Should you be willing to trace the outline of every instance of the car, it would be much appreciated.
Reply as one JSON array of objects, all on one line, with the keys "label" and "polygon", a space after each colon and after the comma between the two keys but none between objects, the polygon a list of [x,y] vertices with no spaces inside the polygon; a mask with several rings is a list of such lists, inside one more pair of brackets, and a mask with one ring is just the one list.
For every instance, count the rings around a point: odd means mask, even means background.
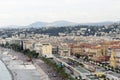
[{"label": "car", "polygon": [[56,77],[58,75],[54,74],[53,73],[53,77]]}]

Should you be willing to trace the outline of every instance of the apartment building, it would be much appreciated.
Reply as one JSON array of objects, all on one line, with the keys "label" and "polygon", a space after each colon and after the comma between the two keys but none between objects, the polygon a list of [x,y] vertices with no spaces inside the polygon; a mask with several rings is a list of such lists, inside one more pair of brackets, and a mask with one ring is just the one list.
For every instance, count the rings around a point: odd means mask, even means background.
[{"label": "apartment building", "polygon": [[52,52],[52,45],[48,43],[43,43],[41,49],[42,49],[41,52],[42,55],[48,58],[52,58],[53,57]]},{"label": "apartment building", "polygon": [[70,49],[69,45],[65,43],[61,43],[59,46],[59,52],[60,56],[70,56]]}]

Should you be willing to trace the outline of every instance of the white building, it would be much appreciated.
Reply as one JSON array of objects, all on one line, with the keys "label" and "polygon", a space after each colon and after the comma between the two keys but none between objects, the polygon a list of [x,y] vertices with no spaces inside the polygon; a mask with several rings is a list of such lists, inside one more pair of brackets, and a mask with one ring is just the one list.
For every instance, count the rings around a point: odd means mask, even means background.
[{"label": "white building", "polygon": [[39,53],[42,53],[42,44],[40,42],[36,42],[34,45],[34,49],[37,53],[41,54]]}]

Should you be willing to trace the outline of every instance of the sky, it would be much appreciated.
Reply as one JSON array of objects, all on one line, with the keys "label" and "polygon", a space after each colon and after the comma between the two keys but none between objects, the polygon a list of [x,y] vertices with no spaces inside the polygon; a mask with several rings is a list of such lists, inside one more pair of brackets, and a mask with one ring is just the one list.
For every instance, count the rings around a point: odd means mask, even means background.
[{"label": "sky", "polygon": [[109,21],[119,21],[120,19],[120,0],[0,0],[0,26],[13,25],[27,25],[37,21],[50,22],[61,20],[65,20],[80,23],[96,22]]}]

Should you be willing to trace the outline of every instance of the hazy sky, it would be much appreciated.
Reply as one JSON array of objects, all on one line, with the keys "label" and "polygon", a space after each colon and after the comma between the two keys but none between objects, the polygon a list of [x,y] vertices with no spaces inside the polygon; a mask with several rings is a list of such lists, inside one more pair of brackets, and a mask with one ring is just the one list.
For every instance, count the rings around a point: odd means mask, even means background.
[{"label": "hazy sky", "polygon": [[58,20],[65,20],[82,23],[87,22],[91,22],[108,21],[115,21],[120,20],[120,0],[0,0],[0,25],[27,25],[34,22],[39,21],[43,21],[50,22]]}]

